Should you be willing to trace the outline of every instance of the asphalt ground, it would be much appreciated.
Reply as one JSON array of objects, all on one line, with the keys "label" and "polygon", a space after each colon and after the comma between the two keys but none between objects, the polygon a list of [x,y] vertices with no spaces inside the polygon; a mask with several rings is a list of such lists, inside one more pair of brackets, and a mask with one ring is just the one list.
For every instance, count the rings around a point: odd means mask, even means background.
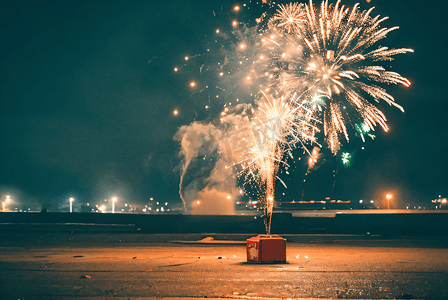
[{"label": "asphalt ground", "polygon": [[441,237],[408,237],[404,238],[361,235],[283,235],[287,240],[287,264],[256,264],[247,262],[245,240],[252,235],[199,234],[181,235],[128,233],[125,227],[122,232],[110,233],[104,228],[96,231],[32,231],[0,231],[0,299],[104,299],[183,298],[228,298],[232,299],[297,298],[397,299],[448,299],[448,241]]}]

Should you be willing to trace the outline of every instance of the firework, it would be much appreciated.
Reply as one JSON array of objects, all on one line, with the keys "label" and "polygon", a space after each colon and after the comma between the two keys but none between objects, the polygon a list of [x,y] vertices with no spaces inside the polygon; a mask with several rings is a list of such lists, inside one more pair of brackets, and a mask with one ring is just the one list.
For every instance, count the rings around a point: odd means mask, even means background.
[{"label": "firework", "polygon": [[[372,16],[373,8],[361,11],[357,3],[352,9],[342,6],[340,0],[334,6],[326,0],[316,6],[311,0],[308,4],[292,3],[278,6],[271,18],[266,11],[257,21],[257,25],[251,27],[241,22],[236,23],[237,27],[230,33],[225,34],[216,29],[217,42],[223,42],[214,53],[225,55],[216,61],[211,59],[209,65],[201,65],[201,72],[207,79],[219,77],[218,83],[203,84],[230,93],[229,98],[234,94],[243,95],[248,98],[256,98],[256,94],[261,91],[271,94],[275,97],[283,96],[288,97],[294,96],[297,102],[294,106],[302,105],[307,106],[320,121],[327,145],[336,156],[345,138],[348,143],[352,131],[356,131],[355,124],[362,123],[373,131],[377,125],[388,131],[386,115],[375,105],[381,100],[404,111],[382,85],[391,84],[409,86],[410,81],[396,72],[388,71],[382,63],[392,61],[395,55],[413,52],[412,48],[400,48],[376,47],[375,45],[398,27],[385,28],[380,26],[389,17]],[[195,87],[196,83],[191,81],[190,87]]]},{"label": "firework", "polygon": [[[277,171],[285,151],[289,147],[305,140],[315,142],[315,131],[305,139],[297,137],[309,123],[289,122],[297,118],[296,110],[311,115],[308,120],[314,119],[322,124],[326,143],[335,156],[340,150],[342,136],[349,142],[349,128],[354,127],[364,141],[364,135],[378,125],[388,132],[385,114],[373,104],[381,100],[392,106],[403,109],[386,90],[378,85],[380,83],[410,85],[410,81],[396,72],[388,71],[379,63],[393,60],[393,56],[414,51],[406,48],[393,49],[373,46],[399,27],[381,28],[380,24],[389,18],[371,17],[372,9],[360,11],[357,4],[351,9],[341,6],[341,0],[332,6],[325,0],[318,8],[311,2],[307,5],[296,3],[279,6],[278,10],[256,37],[262,46],[253,52],[252,78],[258,78],[260,87],[267,86],[265,90],[277,95],[292,96],[290,101],[279,100],[270,101],[265,94],[268,110],[261,103],[260,109],[266,117],[280,116],[283,132],[277,133],[276,138],[264,141],[263,147],[251,147],[246,168],[257,168],[257,174],[265,186],[265,194],[268,219],[272,211],[273,194]],[[315,163],[314,154],[310,154],[310,166]],[[359,124],[351,124],[352,120],[361,120]]]},{"label": "firework", "polygon": [[[326,143],[334,155],[338,154],[344,140],[349,141],[351,131],[356,131],[364,142],[366,134],[373,139],[374,135],[370,133],[378,125],[388,132],[386,116],[375,104],[382,101],[403,111],[403,109],[381,84],[391,84],[409,86],[411,81],[392,71],[388,71],[382,63],[392,61],[395,55],[413,52],[413,49],[380,47],[374,45],[399,27],[384,28],[380,26],[388,17],[371,16],[373,8],[361,11],[357,3],[352,9],[343,6],[339,0],[334,5],[325,0],[317,7],[311,0],[308,4],[292,3],[278,6],[272,17],[266,12],[256,19],[258,25],[251,27],[236,21],[231,22],[232,32],[227,35],[216,29],[217,40],[222,37],[222,45],[215,53],[225,55],[217,62],[200,65],[201,74],[208,79],[219,78],[219,84],[201,84],[207,87],[214,86],[221,91],[230,91],[230,96],[246,94],[247,102],[253,101],[255,108],[251,117],[246,117],[248,130],[238,141],[244,144],[232,163],[240,167],[240,173],[255,179],[263,193],[259,198],[266,209],[268,234],[274,199],[274,188],[280,166],[287,166],[285,154],[298,147],[302,147],[310,154],[309,168],[313,168],[319,154],[318,147],[311,154],[305,145],[316,144],[321,147],[316,137],[317,132],[323,132]],[[227,103],[221,113],[222,118],[229,114]],[[351,159],[345,152],[342,156],[344,164]],[[190,87],[195,87],[196,83],[191,81]]]},{"label": "firework", "polygon": [[279,4],[279,8],[276,13],[271,19],[270,21],[278,27],[282,27],[289,33],[300,33],[303,29],[304,24],[306,21],[306,13],[304,9],[304,5],[300,3],[291,3],[285,5]]},{"label": "firework", "polygon": [[[311,1],[301,9],[306,15],[306,22],[300,22],[300,28],[283,37],[282,42],[277,44],[282,48],[291,48],[300,49],[301,56],[294,55],[287,53],[277,60],[285,67],[277,70],[276,82],[272,83],[285,93],[295,92],[300,94],[302,99],[310,99],[318,95],[323,96],[325,100],[324,108],[320,116],[323,124],[326,141],[333,154],[337,154],[341,145],[340,139],[342,135],[349,142],[348,126],[353,126],[350,120],[359,119],[372,130],[378,125],[388,132],[385,114],[371,102],[378,102],[382,100],[388,104],[396,107],[403,111],[402,107],[395,102],[393,97],[383,88],[373,83],[401,84],[408,87],[411,82],[396,72],[388,71],[378,63],[385,61],[391,61],[395,55],[414,51],[406,48],[392,49],[385,47],[374,48],[374,44],[399,27],[381,28],[380,24],[389,18],[371,17],[373,8],[361,12],[356,4],[351,10],[341,5],[341,0],[334,5],[329,5],[327,1],[323,1],[319,9]],[[286,6],[280,9],[286,15],[291,9]],[[279,28],[285,22],[277,24]]]}]

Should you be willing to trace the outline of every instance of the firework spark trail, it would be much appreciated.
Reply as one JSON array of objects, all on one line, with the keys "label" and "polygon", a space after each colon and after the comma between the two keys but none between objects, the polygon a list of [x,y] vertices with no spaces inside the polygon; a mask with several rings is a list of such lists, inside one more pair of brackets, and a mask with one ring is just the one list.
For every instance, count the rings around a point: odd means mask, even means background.
[{"label": "firework spark trail", "polygon": [[252,119],[250,127],[251,129],[243,139],[246,142],[244,150],[241,155],[237,159],[236,165],[242,166],[242,174],[247,177],[255,178],[263,192],[260,196],[260,204],[265,208],[266,214],[265,224],[267,233],[270,234],[272,212],[273,212],[275,184],[277,178],[284,184],[277,176],[280,164],[289,167],[284,158],[284,153],[296,147],[315,140],[315,132],[318,132],[318,128],[313,124],[314,121],[308,109],[301,105],[296,106],[295,96],[289,99],[283,97],[273,98],[262,92],[263,97],[258,100],[258,113]]}]

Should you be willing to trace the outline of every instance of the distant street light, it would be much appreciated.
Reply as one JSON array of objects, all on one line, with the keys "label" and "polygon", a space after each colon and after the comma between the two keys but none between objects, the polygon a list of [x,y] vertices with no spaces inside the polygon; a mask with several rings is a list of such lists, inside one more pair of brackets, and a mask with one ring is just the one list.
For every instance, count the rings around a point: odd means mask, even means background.
[{"label": "distant street light", "polygon": [[115,213],[115,203],[117,200],[116,196],[115,198],[114,196],[112,199],[112,213]]},{"label": "distant street light", "polygon": [[74,200],[74,199],[72,196],[70,199],[69,197],[70,205],[70,213],[72,213],[72,204]]},{"label": "distant street light", "polygon": [[11,202],[10,196],[8,195],[7,194],[5,201],[2,202],[2,210],[3,212],[6,208],[6,204]]},{"label": "distant street light", "polygon": [[388,205],[388,209],[390,209],[390,200],[392,197],[392,195],[391,194],[387,194],[386,196]]}]

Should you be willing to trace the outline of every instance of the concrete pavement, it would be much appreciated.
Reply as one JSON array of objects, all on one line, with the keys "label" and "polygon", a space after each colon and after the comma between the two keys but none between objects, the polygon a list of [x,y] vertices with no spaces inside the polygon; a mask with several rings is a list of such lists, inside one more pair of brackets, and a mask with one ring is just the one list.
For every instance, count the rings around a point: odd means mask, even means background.
[{"label": "concrete pavement", "polygon": [[[237,243],[233,244],[208,243],[200,244],[166,243],[169,240],[184,240],[198,241],[204,237],[199,235],[141,235],[93,234],[83,233],[65,234],[48,232],[15,234],[0,232],[0,299],[67,299],[92,297],[99,299],[121,297],[134,299],[139,297],[226,298],[330,298],[363,299],[448,299],[448,253],[445,239],[384,239],[377,237],[338,238],[338,236],[303,237],[290,235],[288,239],[294,242],[287,242],[287,264],[251,264],[246,262],[245,246]],[[240,236],[214,235],[215,241],[236,239],[236,243],[245,240]]]}]

